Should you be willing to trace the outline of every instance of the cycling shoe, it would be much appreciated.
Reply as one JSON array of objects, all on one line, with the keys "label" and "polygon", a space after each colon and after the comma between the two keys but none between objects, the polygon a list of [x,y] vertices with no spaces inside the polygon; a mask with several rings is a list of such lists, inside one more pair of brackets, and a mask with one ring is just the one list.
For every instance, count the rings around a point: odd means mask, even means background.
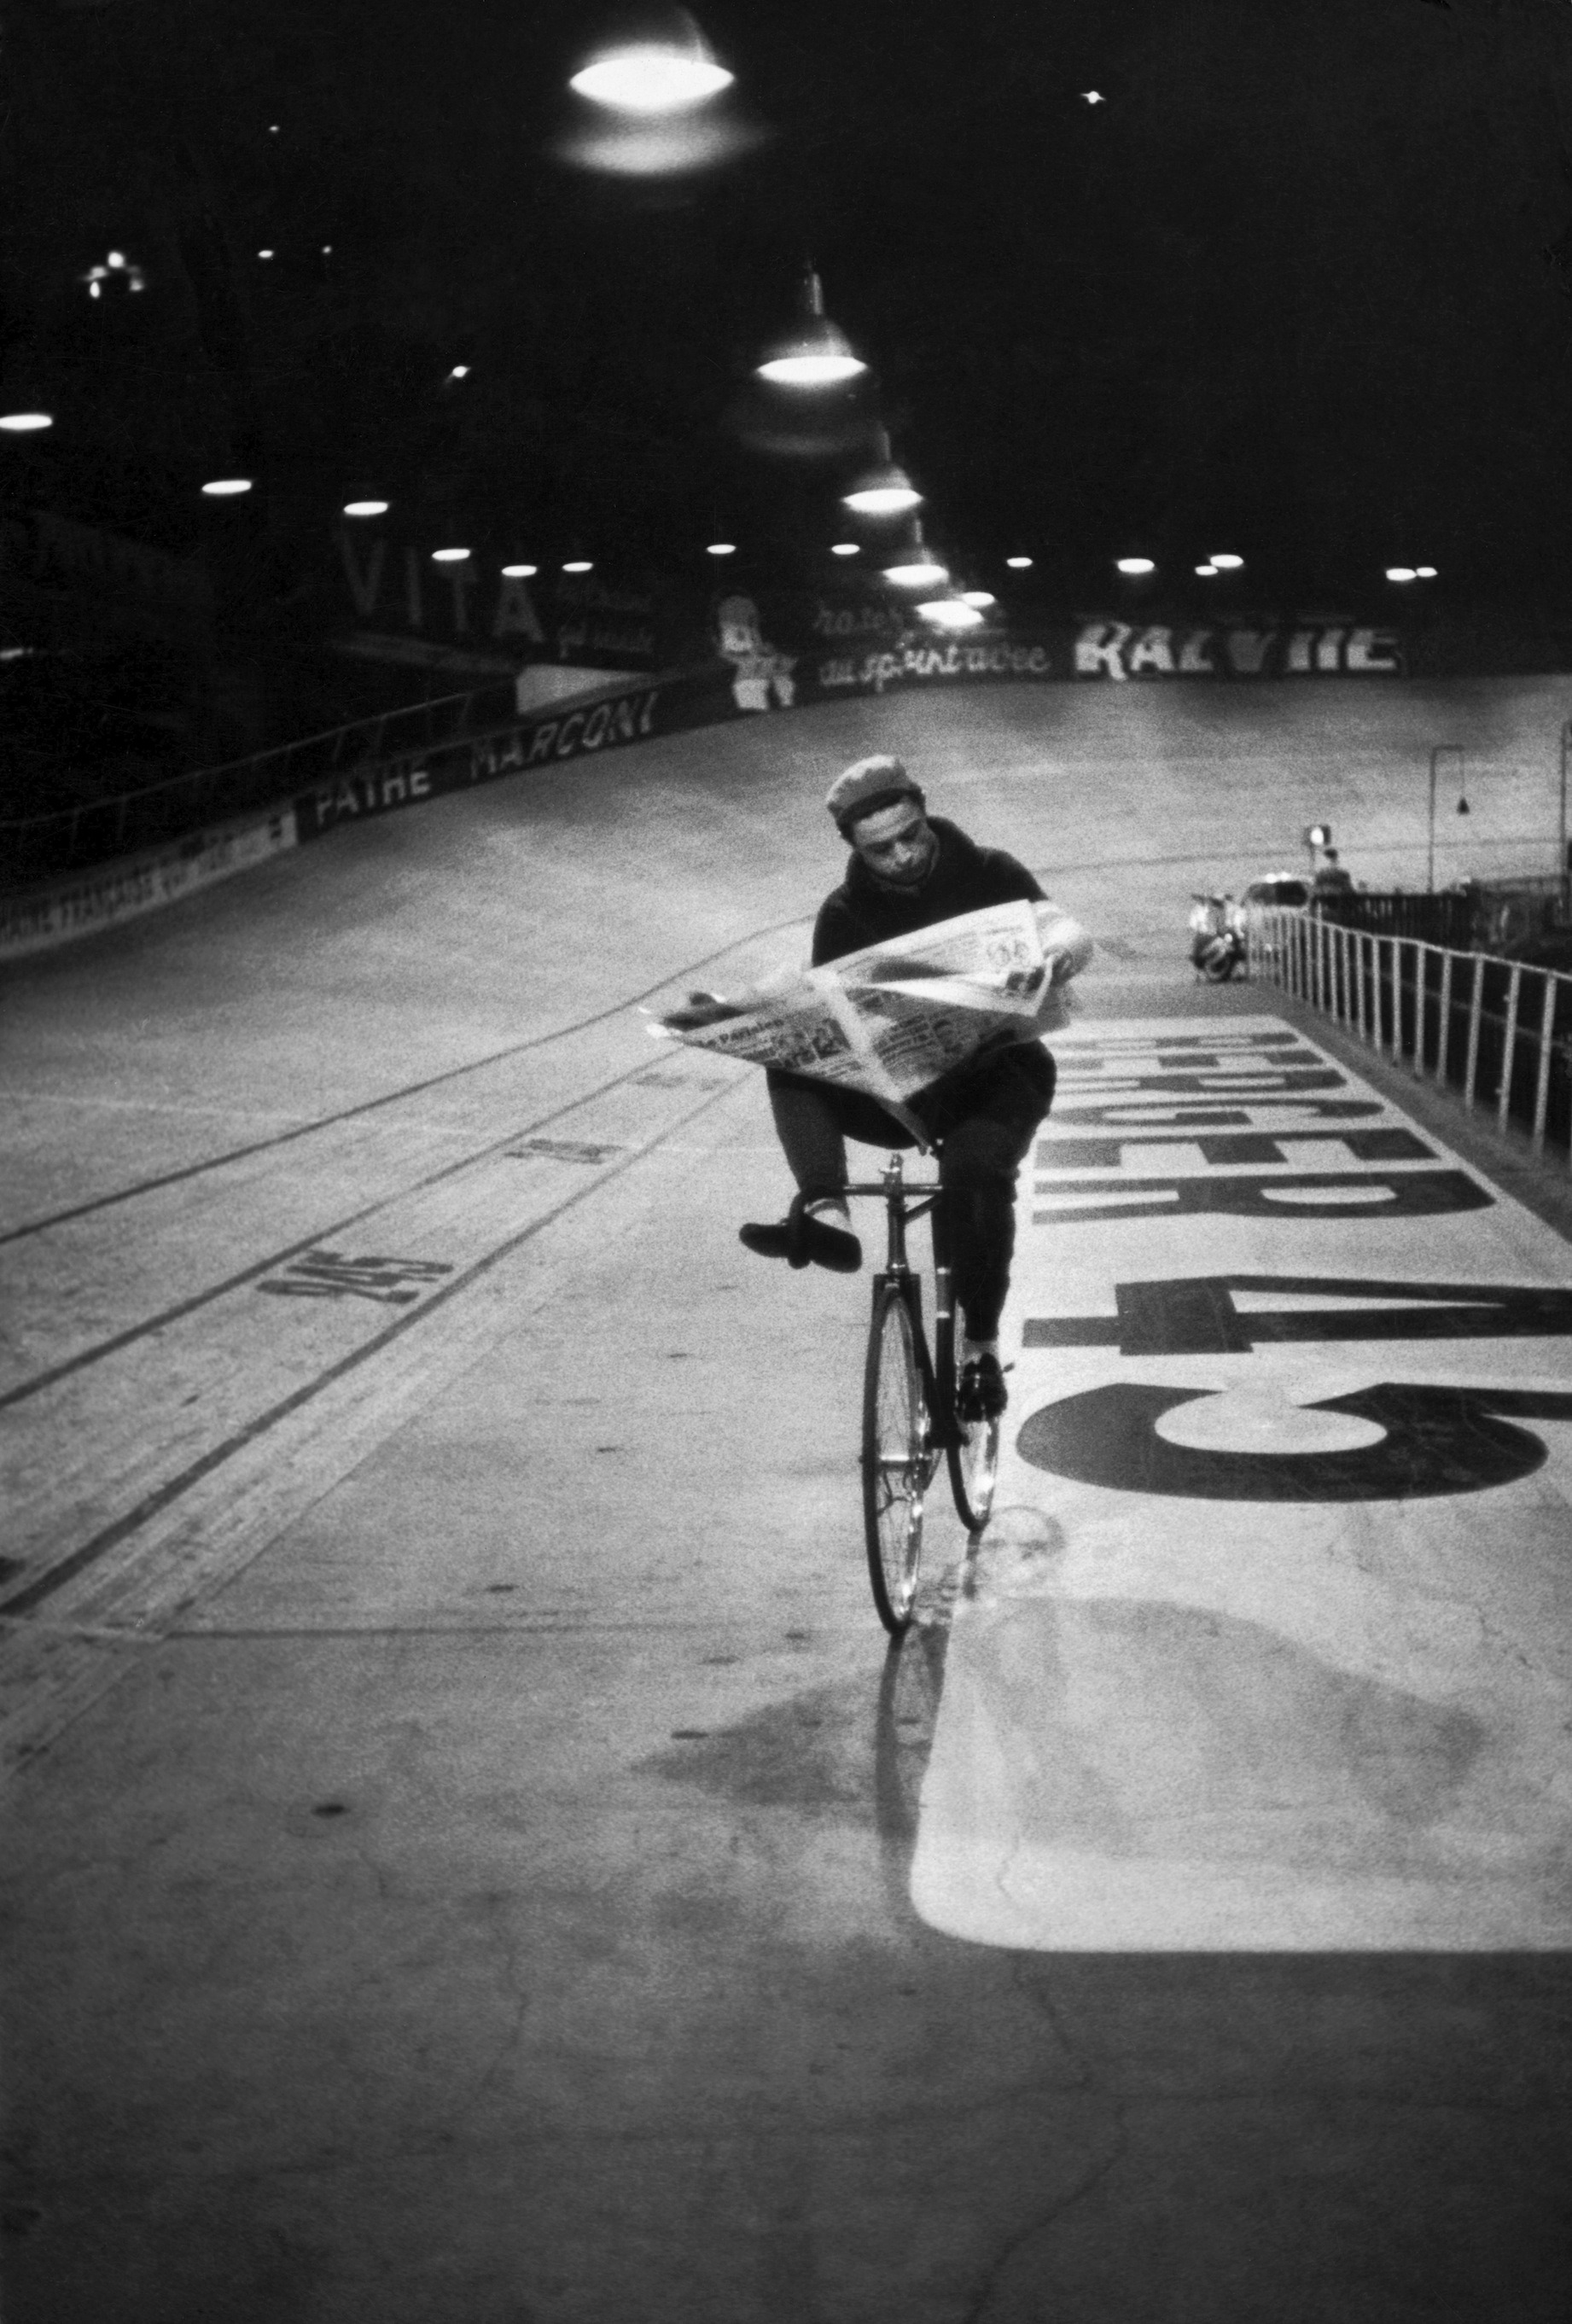
[{"label": "cycling shoe", "polygon": [[760,1256],[785,1258],[795,1269],[814,1264],[840,1273],[854,1273],[861,1267],[862,1254],[860,1240],[848,1230],[832,1226],[819,1217],[804,1213],[795,1230],[790,1218],[773,1223],[745,1223],[739,1231],[740,1240],[749,1249]]}]

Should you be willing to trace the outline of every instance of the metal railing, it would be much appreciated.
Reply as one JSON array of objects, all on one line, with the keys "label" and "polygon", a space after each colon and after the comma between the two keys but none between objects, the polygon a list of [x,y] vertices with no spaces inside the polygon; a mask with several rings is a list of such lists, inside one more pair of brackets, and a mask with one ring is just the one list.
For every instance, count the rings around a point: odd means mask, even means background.
[{"label": "metal railing", "polygon": [[1321,918],[1350,927],[1463,950],[1509,954],[1564,931],[1572,918],[1567,877],[1552,873],[1469,881],[1439,892],[1365,890],[1317,899],[1316,910]]},{"label": "metal railing", "polygon": [[1359,1035],[1365,1044],[1399,1064],[1460,1092],[1466,1108],[1493,1110],[1501,1127],[1513,1122],[1528,1132],[1535,1150],[1554,1148],[1572,1155],[1572,976],[1519,961],[1336,924],[1310,913],[1265,911],[1252,915],[1247,929],[1249,970]]},{"label": "metal railing", "polygon": [[252,809],[273,807],[326,775],[409,753],[418,753],[510,725],[517,721],[513,682],[492,680],[484,687],[379,714],[225,764],[186,771],[134,790],[87,801],[36,816],[0,821],[0,885],[10,886],[104,862]]}]

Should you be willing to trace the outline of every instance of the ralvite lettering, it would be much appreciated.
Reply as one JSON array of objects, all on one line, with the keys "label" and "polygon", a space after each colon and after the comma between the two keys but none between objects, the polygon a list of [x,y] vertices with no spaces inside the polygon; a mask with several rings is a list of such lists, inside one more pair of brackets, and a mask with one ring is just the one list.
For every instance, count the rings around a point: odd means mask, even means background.
[{"label": "ralvite lettering", "polygon": [[1114,619],[1084,623],[1076,638],[1073,659],[1076,676],[1125,681],[1137,677],[1327,675],[1402,675],[1402,664],[1396,634],[1372,627],[1308,624],[1294,628],[1137,626]]}]

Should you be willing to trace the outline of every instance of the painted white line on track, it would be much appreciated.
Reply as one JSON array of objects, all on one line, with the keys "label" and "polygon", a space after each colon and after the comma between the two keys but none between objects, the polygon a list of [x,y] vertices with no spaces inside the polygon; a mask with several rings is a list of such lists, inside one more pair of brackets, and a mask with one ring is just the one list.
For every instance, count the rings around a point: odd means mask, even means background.
[{"label": "painted white line on track", "polygon": [[1024,1188],[1011,1316],[1017,1357],[997,1511],[954,1621],[912,1875],[915,1905],[933,1926],[980,1943],[1048,1950],[1548,1950],[1572,1939],[1572,1760],[1566,1711],[1572,1641],[1572,1258],[1559,1237],[1292,1026],[1255,1018],[1109,1023],[1058,1044],[1061,1093]]},{"label": "painted white line on track", "polygon": [[675,1088],[627,1076],[562,1111],[563,1137],[483,1151],[447,1179],[391,1194],[354,1233],[255,1272],[204,1305],[45,1388],[7,1415],[5,1462],[9,1520],[0,1585],[0,1780],[34,1756],[113,1682],[124,1647],[166,1633],[196,1602],[229,1579],[539,1305],[526,1286],[532,1239],[743,1084],[731,1074]]}]

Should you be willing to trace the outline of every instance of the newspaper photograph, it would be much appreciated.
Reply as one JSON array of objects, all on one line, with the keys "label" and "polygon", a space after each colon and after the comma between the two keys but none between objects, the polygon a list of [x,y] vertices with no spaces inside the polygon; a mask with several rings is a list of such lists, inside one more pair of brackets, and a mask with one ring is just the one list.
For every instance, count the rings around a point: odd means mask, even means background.
[{"label": "newspaper photograph", "polygon": [[817,967],[788,971],[729,1002],[707,995],[652,1022],[653,1035],[859,1090],[895,1108],[962,1063],[985,1042],[1004,1034],[1028,1039],[1059,1028],[1069,1020],[1068,981],[1082,968],[1093,949],[1083,930],[1052,903],[1016,901],[945,920]]}]

